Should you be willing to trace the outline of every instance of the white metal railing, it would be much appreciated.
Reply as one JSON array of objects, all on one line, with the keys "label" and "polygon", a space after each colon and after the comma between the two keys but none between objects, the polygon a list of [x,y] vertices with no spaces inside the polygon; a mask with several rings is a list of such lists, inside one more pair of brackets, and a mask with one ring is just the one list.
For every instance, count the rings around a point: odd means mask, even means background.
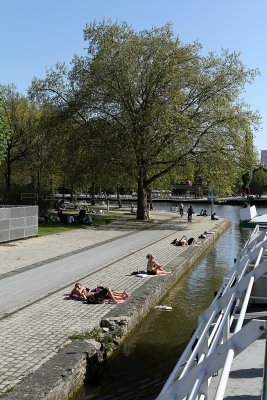
[{"label": "white metal railing", "polygon": [[[210,306],[199,318],[199,323],[183,353],[156,400],[176,400],[183,399],[192,400],[197,398],[203,400],[208,398],[208,387],[214,373],[222,369],[220,380],[214,399],[219,400],[223,399],[233,358],[262,335],[262,331],[265,327],[265,321],[253,320],[244,326],[243,324],[254,281],[263,276],[267,271],[267,260],[264,256],[264,252],[267,248],[267,231],[261,231],[256,227],[242,250],[237,257],[233,267],[229,273]],[[233,332],[233,324],[238,311],[237,322]]]}]

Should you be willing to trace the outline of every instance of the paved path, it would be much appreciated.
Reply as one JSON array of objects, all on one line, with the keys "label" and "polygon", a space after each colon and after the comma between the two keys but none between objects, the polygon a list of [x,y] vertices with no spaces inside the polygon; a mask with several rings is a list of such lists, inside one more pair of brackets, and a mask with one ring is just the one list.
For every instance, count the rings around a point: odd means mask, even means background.
[{"label": "paved path", "polygon": [[[254,342],[234,359],[231,368],[231,370],[224,395],[224,399],[231,400],[262,400],[263,374],[265,347],[266,339],[259,339]],[[221,374],[221,370],[219,375],[212,379],[209,389],[209,395],[211,399],[216,397],[215,396]]]},{"label": "paved path", "polygon": [[[163,224],[156,229],[145,230],[121,235],[107,241],[102,241],[97,245],[90,245],[78,250],[72,251],[37,264],[30,265],[10,273],[3,274],[0,278],[1,282],[0,303],[0,317],[5,313],[26,303],[49,293],[54,292],[88,275],[95,273],[104,267],[114,263],[119,260],[147,246],[152,242],[155,243],[168,235],[175,233],[173,225]],[[144,269],[144,259],[138,264],[136,264],[134,268]],[[6,300],[12,291],[17,294],[7,302]]]},{"label": "paved path", "polygon": [[[179,252],[185,256],[187,249],[170,245],[171,239],[184,235],[197,237],[206,230],[210,232],[217,222],[201,217],[195,217],[192,224],[188,224],[185,218],[177,218],[167,221],[174,213],[155,213],[151,216],[163,223],[153,225],[151,229],[146,229],[148,223],[138,226],[138,232],[125,222],[122,226],[115,224],[106,228],[88,228],[40,238],[33,238],[0,246],[0,395],[15,386],[21,379],[37,369],[69,342],[71,334],[87,332],[94,328],[107,313],[116,306],[112,304],[86,305],[80,302],[64,300],[64,295],[70,292],[73,282],[79,279],[88,287],[94,287],[98,284],[108,285],[115,289],[123,289],[132,293],[143,284],[144,280],[132,276],[131,272],[138,268],[146,268],[145,255],[153,252],[164,266],[177,257]],[[14,295],[14,300],[10,294],[10,290]],[[155,279],[153,276],[145,279]]]}]

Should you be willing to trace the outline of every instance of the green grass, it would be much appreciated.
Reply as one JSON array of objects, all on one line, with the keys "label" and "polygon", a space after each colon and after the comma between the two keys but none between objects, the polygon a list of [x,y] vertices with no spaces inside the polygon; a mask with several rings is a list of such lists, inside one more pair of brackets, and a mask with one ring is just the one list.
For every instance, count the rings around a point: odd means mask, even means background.
[{"label": "green grass", "polygon": [[[88,229],[91,228],[84,225],[78,224],[67,224],[59,222],[49,222],[43,221],[45,222],[39,222],[38,233],[39,237],[55,234],[76,229]],[[92,215],[93,221],[93,226],[100,225],[105,225],[110,223],[124,216],[124,212],[111,210],[109,211],[105,210],[103,215]],[[75,209],[71,213],[77,217],[78,213]],[[49,210],[52,215],[54,210]]]},{"label": "green grass", "polygon": [[92,331],[83,333],[76,332],[72,334],[69,338],[71,340],[80,340],[89,339],[93,338],[101,344],[101,351],[107,353],[114,349],[116,344],[115,344],[114,340],[122,337],[124,334],[123,328],[117,325],[112,329],[107,331],[108,332],[104,331],[103,330],[100,326],[96,326]]},{"label": "green grass", "polygon": [[52,234],[60,233],[63,232],[76,229],[80,229],[84,227],[83,225],[77,224],[64,224],[60,222],[54,222],[56,223],[48,222],[41,222],[40,224],[39,222],[38,232],[38,236],[40,237]]},{"label": "green grass", "polygon": [[[38,236],[40,237],[48,235],[55,234],[67,231],[78,229],[87,229],[91,228],[85,225],[79,224],[67,224],[59,222],[39,222],[38,231]],[[103,225],[108,224],[113,221],[115,220],[113,219],[106,219],[103,217],[93,217],[93,225]]]},{"label": "green grass", "polygon": [[74,335],[69,336],[69,339],[72,340],[83,340],[87,337],[83,334],[77,333],[72,334]]},{"label": "green grass", "polygon": [[118,217],[121,217],[125,215],[129,215],[130,213],[130,211],[127,211],[123,209],[121,211],[117,211],[109,210],[110,211],[105,210],[104,213],[106,215]]}]

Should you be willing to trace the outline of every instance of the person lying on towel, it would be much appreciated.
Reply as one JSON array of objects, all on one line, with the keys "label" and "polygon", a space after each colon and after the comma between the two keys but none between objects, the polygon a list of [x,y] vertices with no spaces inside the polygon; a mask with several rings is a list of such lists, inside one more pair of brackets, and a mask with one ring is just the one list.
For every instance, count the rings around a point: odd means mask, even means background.
[{"label": "person lying on towel", "polygon": [[125,291],[115,291],[109,288],[101,286],[97,286],[96,288],[92,289],[87,288],[82,285],[78,281],[71,292],[72,297],[82,301],[86,301],[89,303],[103,303],[105,299],[111,300],[115,303],[121,302],[121,300],[125,300],[129,297],[129,293]]}]

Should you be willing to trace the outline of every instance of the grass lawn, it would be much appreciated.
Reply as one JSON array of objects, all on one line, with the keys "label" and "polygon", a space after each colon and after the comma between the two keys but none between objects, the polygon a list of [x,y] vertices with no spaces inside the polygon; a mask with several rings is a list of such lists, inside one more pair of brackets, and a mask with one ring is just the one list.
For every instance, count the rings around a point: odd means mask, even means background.
[{"label": "grass lawn", "polygon": [[[85,229],[90,228],[86,226],[81,224],[67,224],[59,222],[40,222],[38,228],[38,236],[40,237],[52,234],[60,233],[63,232],[76,229]],[[100,225],[109,223],[115,220],[113,219],[106,219],[102,217],[94,217],[93,224],[94,225]]]},{"label": "grass lawn", "polygon": [[56,223],[48,222],[40,222],[38,228],[38,236],[40,237],[52,234],[54,234],[71,230],[76,229],[80,229],[84,227],[83,225],[77,224],[64,224],[60,222],[54,222]]}]

